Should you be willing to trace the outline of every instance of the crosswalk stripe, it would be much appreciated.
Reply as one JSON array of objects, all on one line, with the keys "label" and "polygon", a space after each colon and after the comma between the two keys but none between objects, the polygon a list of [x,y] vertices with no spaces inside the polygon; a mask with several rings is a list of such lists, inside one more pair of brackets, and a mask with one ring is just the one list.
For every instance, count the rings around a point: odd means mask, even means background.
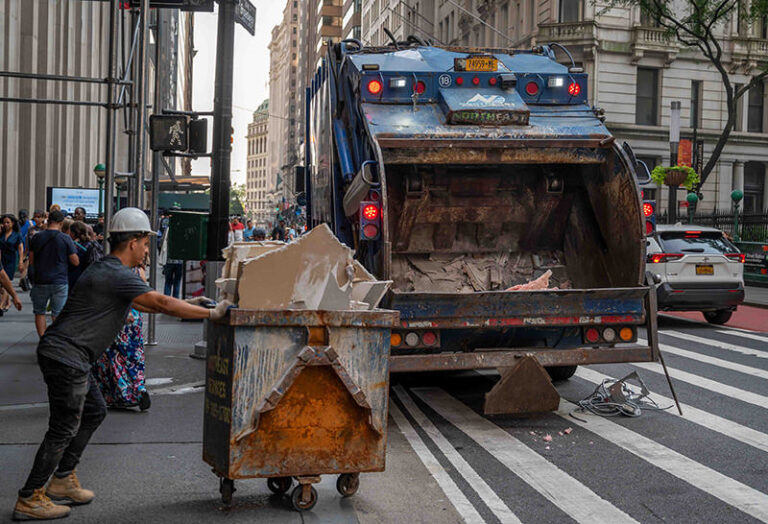
[{"label": "crosswalk stripe", "polygon": [[755,356],[761,358],[768,358],[768,352],[766,351],[750,348],[706,338],[670,330],[665,330],[659,334],[687,341],[700,343],[705,345],[727,350],[751,356]]},{"label": "crosswalk stripe", "polygon": [[[684,415],[684,419],[714,431],[768,453],[768,435],[753,429],[686,404],[681,404]],[[576,376],[591,383],[598,384],[607,378],[615,380],[615,377],[606,376],[591,369],[579,367],[576,372]],[[671,405],[675,403],[672,399],[653,392],[652,398],[661,405]],[[626,385],[635,392],[639,392],[640,388],[632,384]],[[677,416],[677,411],[669,410],[670,414]]]},{"label": "crosswalk stripe", "polygon": [[[768,407],[768,397],[721,383],[707,378],[667,366],[670,376],[676,379],[704,389],[748,403],[764,408]],[[639,367],[655,373],[663,374],[663,370],[659,363],[639,363],[632,363],[633,366]]]},{"label": "crosswalk stripe", "polygon": [[[736,330],[730,329],[728,330],[724,329],[716,330],[717,333],[725,334],[731,336],[735,336],[749,339],[754,340],[761,342],[768,343],[768,337],[759,335],[752,333],[740,330]],[[768,311],[766,315],[768,318]]]},{"label": "crosswalk stripe", "polygon": [[393,389],[397,397],[414,420],[437,446],[443,454],[451,463],[457,471],[477,493],[483,501],[502,523],[522,523],[503,501],[451,444],[439,430],[418,407],[411,397],[401,385],[397,385]]},{"label": "crosswalk stripe", "polygon": [[511,471],[576,521],[585,523],[604,522],[636,522],[630,516],[601,497],[501,428],[476,413],[464,404],[438,388],[413,388],[412,391],[440,415],[475,441]]},{"label": "crosswalk stripe", "polygon": [[468,523],[484,524],[484,520],[471,503],[427,447],[413,427],[394,402],[389,403],[389,413],[412,448],[426,468],[438,484],[464,521]]},{"label": "crosswalk stripe", "polygon": [[691,459],[648,438],[632,431],[606,418],[586,414],[587,423],[569,416],[574,404],[561,400],[558,415],[578,425],[650,463],[668,473],[752,516],[763,521],[768,521],[768,495],[750,487]]},{"label": "crosswalk stripe", "polygon": [[[720,359],[692,351],[687,350],[664,344],[660,344],[660,349],[665,352],[723,368],[764,379],[768,379],[768,370],[760,369]],[[642,339],[638,339],[638,343],[645,344],[648,343]]]}]

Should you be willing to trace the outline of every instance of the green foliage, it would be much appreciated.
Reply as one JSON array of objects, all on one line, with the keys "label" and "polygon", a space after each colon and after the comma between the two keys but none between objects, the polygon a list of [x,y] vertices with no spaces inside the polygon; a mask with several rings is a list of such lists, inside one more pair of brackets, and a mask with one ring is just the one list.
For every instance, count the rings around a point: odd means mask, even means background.
[{"label": "green foliage", "polygon": [[244,184],[235,184],[231,186],[230,193],[230,200],[229,211],[230,215],[244,215],[244,202],[246,198],[246,190]]},{"label": "green foliage", "polygon": [[689,191],[693,189],[695,185],[699,183],[700,179],[699,175],[693,168],[686,166],[673,166],[669,167],[661,166],[656,166],[651,173],[651,178],[656,184],[661,185],[665,183],[667,173],[671,171],[683,172],[687,175],[683,183],[683,187]]}]

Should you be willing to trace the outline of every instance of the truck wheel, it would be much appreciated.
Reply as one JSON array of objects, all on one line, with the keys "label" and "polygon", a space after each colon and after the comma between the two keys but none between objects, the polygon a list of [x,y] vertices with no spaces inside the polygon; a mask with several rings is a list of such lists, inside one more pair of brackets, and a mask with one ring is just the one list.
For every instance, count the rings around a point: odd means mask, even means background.
[{"label": "truck wheel", "polygon": [[731,317],[733,312],[729,310],[719,310],[715,311],[706,311],[702,313],[704,317],[709,323],[721,325],[726,323]]},{"label": "truck wheel", "polygon": [[571,366],[550,366],[545,368],[550,376],[553,382],[562,381],[566,380],[572,377],[575,373],[578,366],[575,365]]}]

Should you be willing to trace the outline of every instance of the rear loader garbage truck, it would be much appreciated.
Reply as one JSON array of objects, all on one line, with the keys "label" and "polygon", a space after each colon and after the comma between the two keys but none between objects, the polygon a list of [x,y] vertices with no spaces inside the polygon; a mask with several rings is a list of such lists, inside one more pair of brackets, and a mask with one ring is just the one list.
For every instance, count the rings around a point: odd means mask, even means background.
[{"label": "rear loader garbage truck", "polygon": [[[394,281],[382,307],[400,311],[399,326],[391,332],[391,372],[500,369],[502,378],[485,397],[485,413],[517,413],[555,409],[559,398],[550,380],[568,379],[580,364],[657,361],[656,306],[645,273],[645,228],[636,173],[640,169],[629,146],[619,146],[604,124],[602,112],[588,104],[588,77],[581,69],[555,61],[556,44],[524,50],[437,47],[412,36],[384,47],[367,47],[351,39],[329,46],[307,92],[305,169],[297,171],[297,190],[305,192],[309,227],[326,222],[343,242],[356,250],[358,260],[379,279]],[[637,344],[639,327],[646,326],[648,343]]]}]

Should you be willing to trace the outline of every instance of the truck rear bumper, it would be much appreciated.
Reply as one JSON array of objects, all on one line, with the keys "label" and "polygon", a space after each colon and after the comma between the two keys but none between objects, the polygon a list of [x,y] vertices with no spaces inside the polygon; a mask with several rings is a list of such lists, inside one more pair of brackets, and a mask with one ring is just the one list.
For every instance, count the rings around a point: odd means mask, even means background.
[{"label": "truck rear bumper", "polygon": [[462,352],[409,355],[390,355],[390,372],[445,371],[456,370],[509,368],[513,366],[517,361],[527,355],[532,355],[544,366],[561,366],[606,363],[647,362],[656,360],[651,346],[632,345],[612,348],[586,348],[562,349],[527,348],[479,350],[471,352]]}]

